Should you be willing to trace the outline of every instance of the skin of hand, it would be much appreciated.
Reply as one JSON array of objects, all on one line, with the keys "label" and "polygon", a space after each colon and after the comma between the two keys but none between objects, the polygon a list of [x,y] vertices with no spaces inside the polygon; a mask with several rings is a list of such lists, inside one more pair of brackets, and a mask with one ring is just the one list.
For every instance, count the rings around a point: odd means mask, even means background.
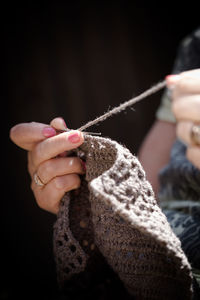
[{"label": "skin of hand", "polygon": [[[74,130],[58,134],[58,130],[67,129],[66,124],[62,118],[56,118],[48,125],[34,122],[17,124],[17,125],[10,129],[10,137],[13,142],[20,147],[28,151],[28,170],[31,177],[31,188],[34,194],[37,203],[39,207],[54,214],[58,213],[60,201],[66,192],[78,188],[80,185],[80,179],[79,175],[85,173],[85,166],[83,162],[80,158],[67,156],[67,152],[80,146],[84,141],[83,135],[80,131]],[[41,187],[37,185],[33,179],[35,172],[37,172],[37,174],[41,180],[45,185]]]},{"label": "skin of hand", "polygon": [[196,124],[200,125],[200,69],[196,69],[181,73],[177,75],[170,75],[166,77],[167,86],[171,90],[172,96],[172,110],[177,120],[176,133],[179,139],[183,141],[187,146],[187,150],[186,154],[188,159],[198,168],[200,169],[200,145],[195,145],[191,138],[191,130],[193,125]]}]

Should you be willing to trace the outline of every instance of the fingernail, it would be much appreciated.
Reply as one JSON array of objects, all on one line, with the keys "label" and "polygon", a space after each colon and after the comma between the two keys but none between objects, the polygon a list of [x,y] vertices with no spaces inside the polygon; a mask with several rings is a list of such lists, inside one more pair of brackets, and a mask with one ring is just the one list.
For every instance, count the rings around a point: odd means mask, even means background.
[{"label": "fingernail", "polygon": [[42,134],[46,137],[51,137],[56,135],[56,132],[54,128],[50,127],[46,127],[42,130]]},{"label": "fingernail", "polygon": [[80,134],[77,132],[73,132],[75,133],[71,133],[68,137],[69,142],[74,143],[78,143],[80,140]]},{"label": "fingernail", "polygon": [[67,127],[66,123],[62,117],[60,117],[61,125],[62,128],[63,126],[63,129],[67,129]]},{"label": "fingernail", "polygon": [[170,75],[167,75],[165,78],[168,86],[170,86],[176,84],[176,82],[180,79],[180,75],[174,74]]}]

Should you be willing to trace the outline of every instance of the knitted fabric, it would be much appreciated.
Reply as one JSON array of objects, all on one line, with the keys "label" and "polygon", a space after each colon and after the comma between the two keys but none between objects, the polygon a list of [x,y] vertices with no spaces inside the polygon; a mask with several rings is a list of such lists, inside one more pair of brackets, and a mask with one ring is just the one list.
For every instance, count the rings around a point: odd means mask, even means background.
[{"label": "knitted fabric", "polygon": [[[137,158],[130,153],[128,149],[109,139],[87,136],[84,143],[77,151],[77,155],[86,161],[87,168],[86,175],[79,190],[66,194],[62,201],[54,228],[54,248],[59,282],[63,285],[67,281],[73,280],[76,276],[87,272],[94,274],[100,270],[102,264],[108,264],[119,277],[130,294],[136,299],[191,299],[192,291],[190,266],[181,248],[180,242],[172,231],[165,216],[157,204],[153,191]],[[106,259],[102,261],[102,255]]]}]

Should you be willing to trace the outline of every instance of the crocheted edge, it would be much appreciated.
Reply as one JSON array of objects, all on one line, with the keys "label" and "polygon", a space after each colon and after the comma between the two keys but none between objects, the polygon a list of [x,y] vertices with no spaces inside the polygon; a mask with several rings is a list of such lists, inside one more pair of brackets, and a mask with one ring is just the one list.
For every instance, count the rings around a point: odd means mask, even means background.
[{"label": "crocheted edge", "polygon": [[[149,235],[159,242],[165,246],[169,254],[173,255],[187,271],[188,274],[192,282],[192,274],[190,265],[184,253],[181,248],[181,244],[179,240],[172,231],[166,217],[162,212],[155,199],[154,193],[150,184],[146,179],[145,172],[144,175],[145,185],[148,185],[148,189],[150,204],[154,209],[149,215],[146,220],[141,218],[140,211],[133,206],[129,202],[129,210],[126,203],[121,203],[114,197],[107,195],[107,189],[111,189],[113,192],[113,187],[109,185],[110,180],[107,179],[111,177],[109,176],[116,170],[116,165],[120,163],[125,159],[130,158],[134,161],[137,160],[137,164],[142,168],[141,164],[134,155],[132,155],[128,149],[123,147],[116,142],[109,139],[106,139],[116,150],[116,160],[114,164],[106,171],[96,178],[92,180],[89,184],[89,188],[91,193],[98,197],[102,197],[107,205],[117,214],[121,217],[125,219],[129,224],[143,233],[148,236]],[[158,218],[160,219],[160,226],[156,226],[157,224],[153,221]],[[105,142],[105,138],[95,137],[100,143],[102,140]],[[167,227],[167,234],[165,231]],[[192,290],[192,283],[191,285],[191,292]],[[170,233],[170,239],[168,238]]]}]

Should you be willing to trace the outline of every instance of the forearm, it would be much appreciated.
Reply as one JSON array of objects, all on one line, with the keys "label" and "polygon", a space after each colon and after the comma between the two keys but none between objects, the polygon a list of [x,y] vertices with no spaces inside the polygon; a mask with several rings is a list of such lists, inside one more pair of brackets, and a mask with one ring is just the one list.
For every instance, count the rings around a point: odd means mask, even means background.
[{"label": "forearm", "polygon": [[146,173],[147,178],[151,184],[156,195],[157,195],[159,188],[158,174],[162,167],[163,167],[167,164],[169,160],[171,147],[175,140],[176,135],[175,128],[175,124],[173,123],[162,121],[156,120],[143,142],[139,151],[139,159]]}]

